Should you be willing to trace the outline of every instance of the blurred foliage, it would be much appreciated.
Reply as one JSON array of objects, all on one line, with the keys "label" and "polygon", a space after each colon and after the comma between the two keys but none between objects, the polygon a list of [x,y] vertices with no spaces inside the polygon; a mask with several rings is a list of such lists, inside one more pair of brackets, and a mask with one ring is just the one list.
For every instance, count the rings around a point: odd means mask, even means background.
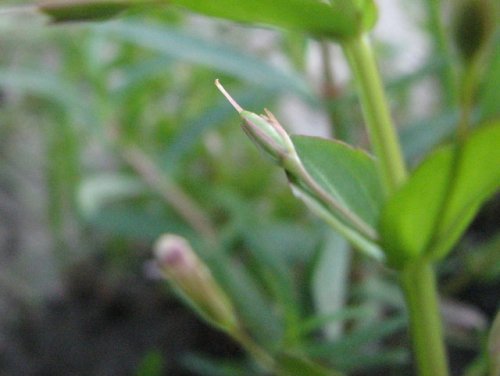
[{"label": "blurred foliage", "polygon": [[[246,109],[276,108],[290,96],[332,119],[332,130],[348,129],[348,138],[358,145],[366,144],[352,86],[334,83],[335,92],[317,90],[308,78],[306,51],[318,43],[294,33],[256,30],[232,23],[211,21],[170,9],[140,10],[108,23],[44,26],[15,14],[0,14],[0,210],[7,212],[10,199],[21,216],[35,218],[36,226],[11,224],[25,242],[20,246],[5,245],[2,253],[19,252],[0,268],[5,284],[27,287],[26,301],[55,293],[42,280],[70,269],[73,264],[97,254],[108,261],[106,272],[119,274],[140,273],[152,242],[163,232],[175,232],[189,238],[232,299],[250,333],[261,346],[297,363],[290,353],[305,355],[321,363],[348,372],[384,372],[397,375],[407,372],[409,359],[405,334],[406,315],[392,275],[353,254],[290,194],[285,177],[276,173],[247,140],[236,124],[236,116],[212,84],[219,77]],[[443,51],[429,56],[416,71],[389,80],[387,85],[407,160],[413,165],[435,146],[452,136],[457,117],[457,106],[447,99],[447,69],[460,71],[455,51],[443,58]],[[496,287],[500,281],[498,227],[479,237],[473,229],[441,270],[451,298],[457,299],[478,281]],[[475,123],[499,118],[498,93],[500,86],[500,43],[496,43],[486,60],[474,110]],[[178,361],[193,373],[203,375],[257,375],[263,372],[245,359],[220,360],[194,353],[181,354]],[[137,366],[135,375],[166,375],[171,365],[152,349]],[[430,81],[435,99],[431,110],[423,114],[411,110],[419,101],[409,99],[417,86]],[[340,277],[325,281],[324,266],[339,267]],[[439,32],[431,27],[424,30],[432,44],[438,45]],[[32,251],[53,266],[29,262]],[[467,345],[479,343],[476,335],[466,336]],[[302,132],[310,132],[315,124],[306,124]],[[488,221],[498,220],[498,211]]]}]

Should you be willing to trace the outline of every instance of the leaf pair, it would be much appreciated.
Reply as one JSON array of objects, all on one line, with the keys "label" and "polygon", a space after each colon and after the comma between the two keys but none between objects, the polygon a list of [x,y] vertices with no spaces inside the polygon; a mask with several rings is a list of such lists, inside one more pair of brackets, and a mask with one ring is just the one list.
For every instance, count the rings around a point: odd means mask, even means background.
[{"label": "leaf pair", "polygon": [[458,240],[472,220],[480,207],[500,187],[500,122],[497,121],[483,126],[460,145],[451,145],[438,149],[425,160],[412,175],[409,180],[386,204],[381,215],[380,228],[384,250],[391,266],[401,267],[407,262],[418,257],[425,256],[435,260],[443,258]]}]

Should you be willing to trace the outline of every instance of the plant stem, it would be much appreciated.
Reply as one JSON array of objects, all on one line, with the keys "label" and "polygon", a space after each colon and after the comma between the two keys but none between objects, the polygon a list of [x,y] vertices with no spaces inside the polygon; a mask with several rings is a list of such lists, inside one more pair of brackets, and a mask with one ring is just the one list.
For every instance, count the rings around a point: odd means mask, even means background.
[{"label": "plant stem", "polygon": [[248,336],[244,330],[240,329],[236,329],[235,331],[226,332],[241,345],[254,359],[265,371],[272,372],[275,368],[275,363],[272,357],[262,348],[258,344],[254,342],[252,338]]},{"label": "plant stem", "polygon": [[428,17],[428,28],[433,38],[434,45],[433,49],[436,55],[441,58],[444,64],[442,68],[440,68],[440,78],[445,104],[449,106],[455,106],[457,102],[457,89],[456,74],[451,56],[450,49],[441,15],[441,0],[427,0],[426,2]]},{"label": "plant stem", "polygon": [[[332,70],[332,53],[330,46],[326,40],[320,41],[320,49],[323,72],[323,85],[322,94],[323,98],[327,104],[337,99],[342,92],[342,88],[336,83],[334,73]],[[338,108],[333,109],[331,105],[328,105],[328,110],[327,114],[329,118],[330,122],[331,136],[333,136],[337,139],[349,143],[351,140],[351,130]]]},{"label": "plant stem", "polygon": [[446,353],[442,332],[441,322],[435,276],[432,264],[428,259],[421,259],[413,262],[403,269],[400,274],[402,287],[404,291],[407,306],[409,312],[410,328],[417,365],[420,376],[448,376],[448,369]]},{"label": "plant stem", "polygon": [[378,159],[381,178],[387,194],[391,194],[406,180],[406,170],[395,128],[392,121],[383,87],[371,45],[366,35],[362,35],[343,43],[343,48],[355,78],[367,127],[372,143],[374,152]]},{"label": "plant stem", "polygon": [[149,186],[158,192],[186,222],[196,231],[203,236],[206,241],[212,245],[217,244],[216,237],[217,239],[215,228],[210,219],[190,196],[189,196],[167,175],[163,173],[147,155],[138,148],[133,146],[128,146],[123,148],[122,155],[127,162]]}]

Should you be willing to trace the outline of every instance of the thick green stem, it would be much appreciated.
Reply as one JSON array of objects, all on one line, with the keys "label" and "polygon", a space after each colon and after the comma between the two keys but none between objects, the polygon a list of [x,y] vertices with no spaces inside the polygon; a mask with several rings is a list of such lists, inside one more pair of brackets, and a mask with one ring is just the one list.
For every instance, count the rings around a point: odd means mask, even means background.
[{"label": "thick green stem", "polygon": [[387,194],[393,193],[406,179],[406,170],[395,128],[391,118],[386,98],[371,45],[366,35],[362,35],[343,43],[343,48],[348,60],[355,78],[367,127],[372,143],[374,152],[379,161],[380,174]]},{"label": "thick green stem", "polygon": [[412,263],[401,271],[401,282],[404,292],[410,320],[410,328],[416,361],[418,366],[419,376],[448,376],[448,367],[445,347],[443,338],[434,270],[430,261],[423,259]]}]

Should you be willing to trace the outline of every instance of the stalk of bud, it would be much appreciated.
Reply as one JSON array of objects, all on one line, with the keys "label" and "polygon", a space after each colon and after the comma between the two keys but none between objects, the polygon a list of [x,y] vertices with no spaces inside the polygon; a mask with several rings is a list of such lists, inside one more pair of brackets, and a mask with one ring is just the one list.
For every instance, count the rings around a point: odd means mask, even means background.
[{"label": "stalk of bud", "polygon": [[164,275],[180,295],[206,320],[229,333],[235,333],[238,329],[238,320],[234,309],[228,297],[214,279],[210,271],[207,267],[198,257],[192,249],[188,241],[181,237],[173,234],[167,234],[160,237],[154,247],[154,252],[157,264]]}]

